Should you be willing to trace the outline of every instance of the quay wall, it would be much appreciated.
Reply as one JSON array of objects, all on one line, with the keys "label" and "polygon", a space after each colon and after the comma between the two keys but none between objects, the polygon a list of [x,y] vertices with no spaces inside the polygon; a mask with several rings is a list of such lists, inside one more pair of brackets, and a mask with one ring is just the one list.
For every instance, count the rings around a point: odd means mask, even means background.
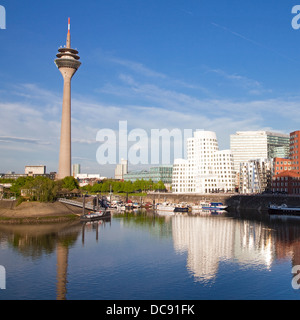
[{"label": "quay wall", "polygon": [[[190,204],[198,204],[203,201],[214,202],[221,202],[224,204],[228,205],[228,211],[250,210],[254,210],[263,211],[267,210],[269,204],[278,204],[276,205],[286,204],[290,206],[300,206],[300,196],[284,195],[274,195],[270,194],[258,195],[251,195],[229,194],[206,194],[204,195],[186,194],[158,193],[149,194],[142,199],[143,202],[158,203],[164,202],[179,203],[184,202]],[[142,197],[128,197],[133,201],[141,202],[141,198]]]}]

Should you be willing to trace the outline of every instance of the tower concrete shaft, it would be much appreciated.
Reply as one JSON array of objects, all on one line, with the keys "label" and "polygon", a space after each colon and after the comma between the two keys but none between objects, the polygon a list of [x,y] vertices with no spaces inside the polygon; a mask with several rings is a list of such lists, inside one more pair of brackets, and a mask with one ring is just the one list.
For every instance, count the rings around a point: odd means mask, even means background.
[{"label": "tower concrete shaft", "polygon": [[55,62],[62,75],[64,80],[63,99],[62,111],[61,128],[60,147],[59,160],[58,179],[62,179],[68,176],[71,176],[71,80],[74,75],[82,63],[78,61],[80,58],[77,50],[71,48],[70,24],[70,20],[69,18],[68,28],[68,32],[66,46],[58,50],[57,58]]}]

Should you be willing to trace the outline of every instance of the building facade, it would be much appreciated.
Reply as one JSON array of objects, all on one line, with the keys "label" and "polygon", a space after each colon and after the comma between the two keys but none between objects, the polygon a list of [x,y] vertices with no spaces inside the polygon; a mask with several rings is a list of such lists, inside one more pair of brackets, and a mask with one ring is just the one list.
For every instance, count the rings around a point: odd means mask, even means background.
[{"label": "building facade", "polygon": [[46,173],[46,166],[42,165],[38,165],[40,166],[25,166],[25,175],[31,176],[38,175],[45,175]]},{"label": "building facade", "polygon": [[264,159],[259,159],[255,160],[250,160],[246,162],[240,164],[240,168],[238,176],[239,178],[238,183],[239,181],[239,193],[243,194],[256,193],[261,193],[268,190],[271,190],[272,176],[272,170],[273,164],[272,160]]},{"label": "building facade", "polygon": [[173,166],[163,165],[164,166],[152,167],[148,172],[147,170],[143,170],[131,171],[124,175],[124,180],[133,182],[137,180],[151,180],[155,183],[161,181],[165,184],[171,184],[172,180]]},{"label": "building facade", "polygon": [[125,175],[128,173],[128,160],[121,159],[121,163],[116,166],[115,173],[115,179],[119,180],[123,180]]},{"label": "building facade", "polygon": [[286,158],[281,158],[275,157],[273,161],[273,176],[276,176],[281,173],[286,171],[290,171],[293,170],[292,162],[290,159]]},{"label": "building facade", "polygon": [[234,191],[234,177],[233,158],[230,150],[220,151],[219,150],[217,138],[215,133],[210,131],[196,131],[193,138],[189,138],[187,141],[187,160],[183,159],[175,159],[173,168],[172,189],[172,193],[196,193],[203,194],[217,192],[229,192]]},{"label": "building facade", "polygon": [[72,176],[75,177],[79,174],[81,173],[81,165],[79,164],[73,164],[72,167]]},{"label": "building facade", "polygon": [[280,193],[296,195],[300,195],[300,174],[294,171],[287,171],[277,174],[279,175],[273,176],[272,183],[272,191],[275,193]]},{"label": "building facade", "polygon": [[290,134],[290,154],[291,166],[291,170],[293,170],[300,174],[300,167],[299,163],[300,159],[300,131],[295,131],[291,133]]},{"label": "building facade", "polygon": [[290,149],[290,139],[289,135],[279,133],[264,131],[240,131],[230,136],[230,148],[233,155],[234,163],[234,170],[239,173],[240,163],[244,163],[250,160],[261,159],[272,159],[277,157],[284,158],[288,158]]}]

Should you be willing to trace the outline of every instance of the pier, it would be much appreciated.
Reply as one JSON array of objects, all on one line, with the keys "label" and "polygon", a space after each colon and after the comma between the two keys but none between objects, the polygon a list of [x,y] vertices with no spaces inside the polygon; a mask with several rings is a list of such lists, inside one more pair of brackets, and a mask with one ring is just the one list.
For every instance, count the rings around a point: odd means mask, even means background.
[{"label": "pier", "polygon": [[100,202],[100,200],[98,196],[92,198],[92,202],[86,202],[86,199],[84,195],[82,203],[81,201],[72,200],[64,198],[59,198],[58,201],[59,202],[81,208],[82,208],[84,213],[85,209],[92,211],[96,211],[99,210]]}]

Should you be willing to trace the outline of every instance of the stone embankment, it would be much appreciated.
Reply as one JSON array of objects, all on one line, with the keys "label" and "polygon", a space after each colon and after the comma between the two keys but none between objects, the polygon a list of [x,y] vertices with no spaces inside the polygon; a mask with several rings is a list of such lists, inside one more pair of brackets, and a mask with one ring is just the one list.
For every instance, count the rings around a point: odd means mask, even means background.
[{"label": "stone embankment", "polygon": [[[162,202],[179,203],[198,204],[203,201],[214,202],[221,202],[229,206],[228,210],[236,211],[243,210],[251,210],[266,211],[270,203],[271,204],[278,204],[276,205],[286,204],[290,206],[300,206],[300,196],[264,194],[262,195],[251,195],[229,194],[216,194],[206,195],[184,194],[160,193],[149,194],[143,198],[143,202],[160,203]],[[140,197],[129,197],[133,201],[140,201]]]}]

